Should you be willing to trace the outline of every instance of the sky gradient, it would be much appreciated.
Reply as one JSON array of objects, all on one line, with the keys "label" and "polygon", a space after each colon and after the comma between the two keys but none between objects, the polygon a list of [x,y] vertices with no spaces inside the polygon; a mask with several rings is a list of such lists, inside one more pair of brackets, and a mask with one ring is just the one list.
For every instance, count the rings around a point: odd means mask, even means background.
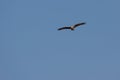
[{"label": "sky gradient", "polygon": [[[0,71],[0,80],[120,80],[120,8],[120,0],[1,0],[0,3],[0,23],[0,38],[1,36],[0,45],[1,43],[0,50],[0,64],[1,62]],[[68,30],[58,31],[57,29],[64,26],[69,26],[80,22],[86,22],[87,24],[77,28],[73,31]]]}]

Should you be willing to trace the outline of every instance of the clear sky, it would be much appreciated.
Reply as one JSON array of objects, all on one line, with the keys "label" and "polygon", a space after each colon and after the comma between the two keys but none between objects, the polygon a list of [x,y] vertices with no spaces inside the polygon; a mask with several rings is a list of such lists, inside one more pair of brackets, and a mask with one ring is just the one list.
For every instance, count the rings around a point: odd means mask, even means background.
[{"label": "clear sky", "polygon": [[[1,0],[0,3],[0,80],[120,80],[120,0]],[[80,22],[86,22],[87,24],[83,26],[79,27],[74,31],[66,30],[62,31],[58,31],[57,28],[65,26],[69,26]]]}]

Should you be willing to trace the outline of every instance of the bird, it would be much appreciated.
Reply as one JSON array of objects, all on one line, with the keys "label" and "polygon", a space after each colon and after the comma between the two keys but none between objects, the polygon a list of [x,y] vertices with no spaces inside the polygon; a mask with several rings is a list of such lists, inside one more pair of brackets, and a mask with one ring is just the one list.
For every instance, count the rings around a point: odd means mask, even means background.
[{"label": "bird", "polygon": [[58,29],[58,30],[69,29],[73,31],[76,27],[86,24],[85,22],[81,22],[83,23],[78,23],[72,26],[66,27],[67,26],[59,28]]}]

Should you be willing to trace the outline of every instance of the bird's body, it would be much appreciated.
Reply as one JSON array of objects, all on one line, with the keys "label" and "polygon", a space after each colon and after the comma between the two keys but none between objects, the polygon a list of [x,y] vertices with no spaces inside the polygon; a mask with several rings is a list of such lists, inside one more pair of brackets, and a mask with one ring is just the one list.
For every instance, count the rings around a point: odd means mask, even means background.
[{"label": "bird's body", "polygon": [[66,27],[66,26],[58,29],[58,30],[69,29],[73,31],[76,27],[86,24],[85,22],[81,22],[83,23],[79,23],[69,27]]}]

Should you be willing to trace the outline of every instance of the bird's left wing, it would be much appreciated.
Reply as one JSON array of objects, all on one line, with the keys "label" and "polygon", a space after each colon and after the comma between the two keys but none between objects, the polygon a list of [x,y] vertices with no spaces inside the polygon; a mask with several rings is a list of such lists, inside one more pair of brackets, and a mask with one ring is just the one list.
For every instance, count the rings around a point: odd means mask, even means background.
[{"label": "bird's left wing", "polygon": [[58,30],[69,29],[71,28],[69,27],[61,27],[63,28],[58,28]]}]

